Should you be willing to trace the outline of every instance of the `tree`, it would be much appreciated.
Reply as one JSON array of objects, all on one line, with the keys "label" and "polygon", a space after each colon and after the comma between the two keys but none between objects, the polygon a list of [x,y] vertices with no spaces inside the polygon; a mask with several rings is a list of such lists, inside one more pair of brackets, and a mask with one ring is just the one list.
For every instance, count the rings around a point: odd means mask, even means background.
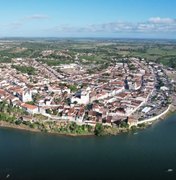
[{"label": "tree", "polygon": [[69,128],[71,131],[72,133],[75,129],[76,131],[76,128],[77,126],[75,122],[71,122],[69,126]]},{"label": "tree", "polygon": [[19,125],[23,122],[20,120],[16,120],[15,123],[17,125]]},{"label": "tree", "polygon": [[71,102],[71,99],[69,98],[68,97],[65,101],[66,104],[70,106]]},{"label": "tree", "polygon": [[71,91],[72,92],[76,92],[77,90],[77,86],[75,85],[70,85],[69,88]]},{"label": "tree", "polygon": [[51,114],[52,114],[52,110],[50,109],[46,109],[46,113]]},{"label": "tree", "polygon": [[79,103],[76,101],[74,101],[73,104],[75,104],[75,105]]},{"label": "tree", "polygon": [[119,126],[122,128],[128,128],[129,126],[127,122],[123,121],[122,121]]},{"label": "tree", "polygon": [[92,109],[93,105],[93,104],[90,103],[86,105],[86,109],[89,111]]},{"label": "tree", "polygon": [[94,100],[94,103],[99,103],[99,100]]},{"label": "tree", "polygon": [[96,136],[102,136],[104,131],[103,125],[99,123],[97,123],[95,127],[95,128],[94,132]]},{"label": "tree", "polygon": [[14,68],[22,73],[27,73],[29,75],[35,75],[36,74],[35,69],[34,67],[30,66],[22,66],[12,65],[12,68]]},{"label": "tree", "polygon": [[25,103],[32,105],[34,105],[36,104],[32,101],[29,101]]}]

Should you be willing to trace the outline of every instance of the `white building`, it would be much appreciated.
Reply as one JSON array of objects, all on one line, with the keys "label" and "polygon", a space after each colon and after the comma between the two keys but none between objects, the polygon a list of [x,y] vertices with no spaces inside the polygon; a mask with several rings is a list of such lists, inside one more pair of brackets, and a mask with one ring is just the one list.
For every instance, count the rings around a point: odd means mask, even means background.
[{"label": "white building", "polygon": [[28,102],[32,101],[32,94],[31,90],[27,89],[28,90],[24,90],[22,93],[22,99],[21,97],[22,101],[23,102]]},{"label": "white building", "polygon": [[38,109],[38,107],[34,105],[23,103],[22,102],[21,107],[29,113],[31,114],[35,114],[39,112]]},{"label": "white building", "polygon": [[114,96],[124,91],[124,87],[120,87],[122,88],[116,88],[113,90],[109,92],[109,96]]},{"label": "white building", "polygon": [[148,113],[151,109],[151,107],[144,107],[146,108],[142,109],[143,114],[144,113]]},{"label": "white building", "polygon": [[90,95],[89,94],[91,93],[84,91],[86,92],[81,92],[80,98],[78,97],[73,96],[71,99],[71,103],[77,102],[79,104],[88,104],[90,99]]}]

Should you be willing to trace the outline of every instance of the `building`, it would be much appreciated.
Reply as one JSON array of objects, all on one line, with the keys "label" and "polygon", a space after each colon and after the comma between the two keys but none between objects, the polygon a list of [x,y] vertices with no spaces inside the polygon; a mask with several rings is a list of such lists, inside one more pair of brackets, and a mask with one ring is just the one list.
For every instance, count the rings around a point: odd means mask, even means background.
[{"label": "building", "polygon": [[22,98],[21,96],[22,102],[28,102],[32,101],[32,93],[30,89],[25,89],[27,90],[22,91]]},{"label": "building", "polygon": [[76,95],[71,98],[71,103],[75,103],[75,102],[79,104],[88,104],[90,100],[90,96],[89,95],[90,93],[86,91],[82,91],[84,92],[79,92],[75,94]]},{"label": "building", "polygon": [[22,102],[21,107],[29,113],[31,114],[35,114],[39,112],[38,109],[38,107],[34,105],[23,103]]}]

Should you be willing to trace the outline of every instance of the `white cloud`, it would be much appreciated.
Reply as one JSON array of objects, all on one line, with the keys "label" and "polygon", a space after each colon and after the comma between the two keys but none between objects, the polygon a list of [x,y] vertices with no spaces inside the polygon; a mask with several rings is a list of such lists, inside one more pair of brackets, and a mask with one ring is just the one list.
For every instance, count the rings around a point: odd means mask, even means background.
[{"label": "white cloud", "polygon": [[147,30],[151,31],[152,29],[152,32],[155,28],[155,25],[154,24],[140,23],[139,23],[136,28],[137,30],[142,31],[149,31]]},{"label": "white cloud", "polygon": [[[176,33],[176,19],[170,18],[152,17],[147,20],[142,22],[130,22],[122,21],[110,22],[98,24],[91,24],[84,26],[76,26],[67,24],[63,25],[59,25],[54,27],[43,29],[43,31],[48,33],[57,35],[64,34],[74,34],[78,35],[91,34],[99,36],[97,35],[112,33],[130,34],[135,33],[155,34],[163,33],[167,34],[171,34]],[[22,31],[23,30],[23,26],[27,25],[30,22],[36,21],[38,22],[46,20],[51,17],[46,15],[38,14],[34,14],[36,15],[27,16],[23,18],[13,22],[2,25],[0,26],[2,26],[0,31],[9,32],[13,32],[14,30],[18,31]]]},{"label": "white cloud", "polygon": [[96,32],[96,33],[100,32],[109,33],[117,33],[121,32],[130,33],[154,33],[158,32],[162,33],[163,32],[165,33],[176,32],[176,20],[174,19],[169,18],[151,17],[153,18],[149,18],[147,21],[143,22],[139,22],[133,23],[120,21],[107,23],[99,24],[94,24],[81,27],[72,26],[66,25],[61,25],[51,29],[57,32],[61,32],[68,33],[72,32],[75,33],[87,32],[92,33]]},{"label": "white cloud", "polygon": [[171,18],[167,18],[155,17],[151,17],[148,21],[149,23],[160,24],[171,24],[176,22],[176,20]]},{"label": "white cloud", "polygon": [[49,18],[49,16],[40,14],[36,14],[36,15],[27,16],[20,19],[16,21],[5,24],[3,26],[4,29],[11,29],[9,30],[17,29],[21,28],[21,27],[29,22],[36,20],[44,20]]}]

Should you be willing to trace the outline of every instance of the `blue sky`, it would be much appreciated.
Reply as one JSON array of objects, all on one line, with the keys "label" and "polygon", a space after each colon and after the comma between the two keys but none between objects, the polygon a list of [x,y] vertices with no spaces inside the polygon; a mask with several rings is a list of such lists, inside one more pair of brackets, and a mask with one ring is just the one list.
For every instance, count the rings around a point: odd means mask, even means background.
[{"label": "blue sky", "polygon": [[15,36],[26,37],[112,37],[150,38],[176,38],[176,0],[0,0],[0,37],[11,37]]}]

